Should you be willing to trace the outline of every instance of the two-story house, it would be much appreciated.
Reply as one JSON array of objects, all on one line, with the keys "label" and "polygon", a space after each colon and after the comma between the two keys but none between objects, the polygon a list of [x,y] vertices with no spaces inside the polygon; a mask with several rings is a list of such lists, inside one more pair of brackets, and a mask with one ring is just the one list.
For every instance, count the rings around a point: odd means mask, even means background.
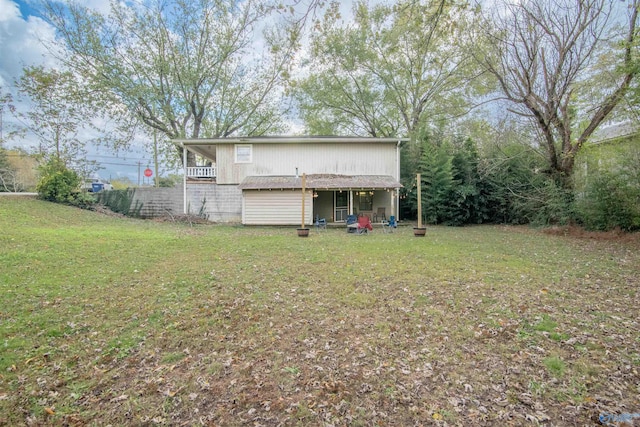
[{"label": "two-story house", "polygon": [[315,217],[325,218],[329,222],[344,222],[348,214],[362,214],[370,216],[372,220],[379,221],[392,215],[397,217],[400,170],[400,144],[407,139],[397,138],[333,137],[286,136],[282,137],[260,137],[174,140],[184,148],[185,164],[188,151],[196,153],[204,164],[196,167],[184,167],[184,213],[205,213],[210,220],[218,222],[241,222],[247,225],[300,225],[302,214],[302,176],[305,175],[305,224],[312,224]]}]

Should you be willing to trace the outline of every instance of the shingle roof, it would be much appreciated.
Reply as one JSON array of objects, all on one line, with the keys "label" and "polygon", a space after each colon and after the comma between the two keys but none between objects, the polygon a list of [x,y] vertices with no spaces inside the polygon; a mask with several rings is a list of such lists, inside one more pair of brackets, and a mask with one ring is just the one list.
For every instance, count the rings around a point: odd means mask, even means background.
[{"label": "shingle roof", "polygon": [[[400,188],[403,186],[392,177],[387,175],[348,175],[326,174],[310,174],[306,176],[306,187],[316,189],[381,189]],[[278,189],[298,189],[302,187],[302,178],[293,176],[250,176],[245,178],[238,187],[243,190]]]}]

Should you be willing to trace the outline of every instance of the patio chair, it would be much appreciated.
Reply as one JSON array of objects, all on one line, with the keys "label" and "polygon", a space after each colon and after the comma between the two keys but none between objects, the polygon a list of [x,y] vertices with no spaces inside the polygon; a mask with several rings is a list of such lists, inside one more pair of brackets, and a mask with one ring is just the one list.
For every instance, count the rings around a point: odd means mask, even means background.
[{"label": "patio chair", "polygon": [[378,206],[377,211],[374,216],[374,222],[385,222],[387,218],[386,217],[386,208],[384,207],[379,207]]},{"label": "patio chair", "polygon": [[357,223],[358,219],[356,215],[348,215],[346,220],[347,228],[347,232],[349,233],[353,233],[357,232]]},{"label": "patio chair", "polygon": [[358,217],[356,232],[358,234],[368,234],[368,232],[373,230],[373,229],[370,218],[365,215],[361,215],[363,216]]},{"label": "patio chair", "polygon": [[325,218],[319,218],[318,214],[317,216],[316,214],[315,224],[314,222],[317,231],[324,230],[326,231],[327,227],[327,223]]},{"label": "patio chair", "polygon": [[397,227],[397,223],[394,215],[390,216],[390,217],[388,221],[383,221],[382,223],[383,231],[386,233],[390,233],[394,231]]}]

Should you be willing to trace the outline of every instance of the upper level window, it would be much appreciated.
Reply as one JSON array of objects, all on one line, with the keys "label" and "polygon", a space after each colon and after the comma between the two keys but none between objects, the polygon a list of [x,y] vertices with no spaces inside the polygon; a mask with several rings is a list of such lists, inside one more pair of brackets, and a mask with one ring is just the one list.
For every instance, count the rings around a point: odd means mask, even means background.
[{"label": "upper level window", "polygon": [[239,145],[235,145],[235,163],[252,163],[252,145],[243,145],[237,144]]}]

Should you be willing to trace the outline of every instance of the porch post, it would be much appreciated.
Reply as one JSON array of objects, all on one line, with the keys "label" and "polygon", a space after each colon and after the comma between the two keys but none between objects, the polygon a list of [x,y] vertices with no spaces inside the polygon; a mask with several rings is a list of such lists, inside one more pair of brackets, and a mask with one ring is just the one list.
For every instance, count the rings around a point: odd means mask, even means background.
[{"label": "porch post", "polygon": [[353,215],[353,192],[350,188],[349,193],[349,215]]},{"label": "porch post", "polygon": [[187,209],[187,149],[185,144],[184,142],[182,143],[183,149],[183,204],[183,214],[188,214]]},{"label": "porch post", "polygon": [[391,199],[391,214],[389,215],[394,215],[397,219],[397,216],[395,212],[395,203],[396,189],[392,189],[390,193]]}]

